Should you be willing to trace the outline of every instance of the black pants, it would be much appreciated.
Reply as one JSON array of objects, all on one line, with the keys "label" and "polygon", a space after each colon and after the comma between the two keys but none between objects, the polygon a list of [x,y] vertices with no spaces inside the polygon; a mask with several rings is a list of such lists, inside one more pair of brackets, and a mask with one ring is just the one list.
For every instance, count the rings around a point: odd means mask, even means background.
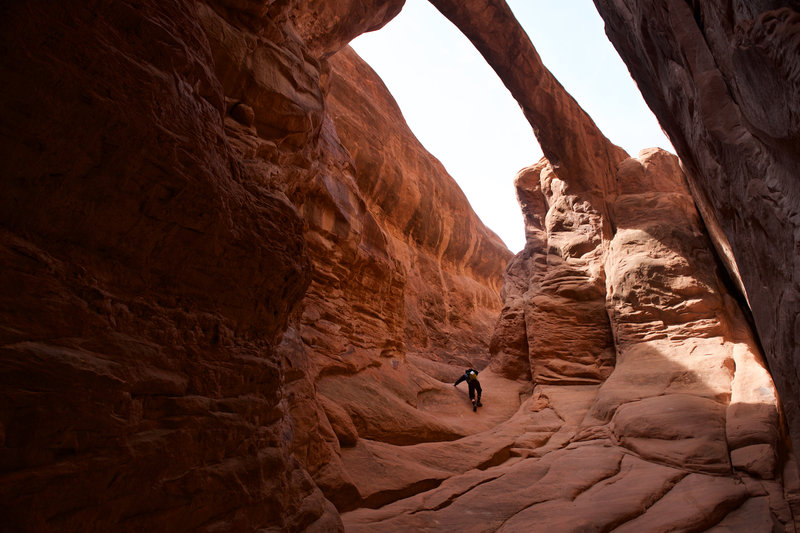
[{"label": "black pants", "polygon": [[468,380],[469,396],[472,401],[475,397],[475,393],[477,390],[477,401],[480,402],[481,396],[482,391],[481,386],[478,380]]}]

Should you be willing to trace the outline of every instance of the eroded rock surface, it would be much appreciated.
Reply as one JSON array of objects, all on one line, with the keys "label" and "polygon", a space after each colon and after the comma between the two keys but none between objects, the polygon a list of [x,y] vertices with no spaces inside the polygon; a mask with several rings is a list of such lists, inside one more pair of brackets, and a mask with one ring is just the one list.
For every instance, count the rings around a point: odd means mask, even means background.
[{"label": "eroded rock surface", "polygon": [[526,227],[526,247],[508,267],[504,289],[504,308],[492,341],[493,369],[510,377],[519,378],[521,369],[529,369],[536,383],[563,384],[598,383],[603,381],[614,367],[615,353],[606,307],[604,268],[603,217],[595,207],[581,196],[567,193],[565,181],[557,178],[551,165],[545,161],[520,173],[516,183],[520,200],[524,208]]},{"label": "eroded rock surface", "polygon": [[[340,469],[338,455],[361,438],[398,445],[454,440],[468,434],[463,425],[444,420],[432,405],[456,400],[451,384],[464,366],[484,367],[488,362],[488,343],[500,305],[499,293],[503,267],[511,255],[494,233],[486,229],[472,211],[463,194],[438,161],[428,154],[408,129],[398,107],[379,78],[352,50],[346,49],[331,57],[326,103],[337,138],[350,158],[343,174],[332,172],[321,176],[326,182],[317,195],[303,197],[301,209],[312,224],[308,237],[315,269],[297,330],[301,343],[283,345],[287,358],[294,360],[300,346],[316,395],[326,407],[318,412],[319,428],[308,427],[307,435],[335,433],[334,446],[302,455],[328,497],[341,508],[359,505],[364,496],[354,493],[349,472]],[[317,404],[309,388],[308,404]]]},{"label": "eroded rock surface", "polygon": [[797,96],[800,85],[798,43],[800,36],[800,7],[795,1],[709,2],[614,0],[594,1],[605,21],[607,34],[627,64],[645,98],[682,159],[699,208],[732,277],[740,284],[751,308],[769,366],[779,390],[795,447],[800,443],[800,352],[797,348],[800,307],[800,279],[798,275],[800,233],[798,215],[800,204],[800,100]]},{"label": "eroded rock surface", "polygon": [[[434,4],[464,31],[504,80],[531,122],[548,159],[523,172],[516,182],[526,218],[528,245],[507,268],[503,311],[492,345],[492,372],[517,379],[529,372],[535,384],[532,397],[502,426],[479,435],[495,444],[480,449],[496,449],[510,441],[509,460],[482,473],[457,471],[433,491],[407,482],[406,486],[421,493],[375,510],[356,510],[343,517],[352,530],[434,530],[455,526],[468,530],[679,530],[796,530],[793,506],[798,496],[794,460],[787,460],[776,392],[741,308],[717,263],[713,247],[676,157],[654,149],[631,160],[602,137],[557,85],[537,81],[549,78],[535,55],[517,50],[532,50],[503,2],[437,0]],[[559,466],[562,462],[585,466],[583,477]],[[464,460],[454,455],[435,464],[439,470]],[[530,74],[530,92],[517,76],[521,71]],[[527,469],[527,483],[520,483],[515,474]],[[516,52],[504,56],[499,50],[508,45]],[[695,503],[689,508],[678,503],[688,499]],[[536,91],[547,85],[547,97]]]},{"label": "eroded rock surface", "polygon": [[[482,226],[440,164],[418,144],[379,78],[345,45],[355,34],[381,26],[399,10],[403,1],[337,2],[214,0],[195,2],[168,0],[96,6],[34,2],[5,8],[2,33],[4,194],[0,199],[0,288],[0,508],[3,529],[18,531],[372,531],[669,530],[794,531],[798,478],[785,444],[777,396],[739,303],[720,269],[676,158],[656,149],[631,158],[605,137],[545,68],[502,0],[434,1],[463,30],[509,86],[541,140],[547,158],[521,173],[517,183],[529,243],[507,268],[501,309],[501,272],[510,255],[496,236]],[[484,407],[473,414],[463,389],[451,386],[465,366],[482,366],[481,375]]]},{"label": "eroded rock surface", "polygon": [[[710,530],[796,531],[793,509],[797,488],[793,462],[786,460],[776,391],[738,302],[730,295],[676,157],[653,148],[621,163],[615,179],[618,194],[609,197],[607,210],[617,231],[606,249],[587,248],[582,257],[566,253],[569,233],[562,223],[530,228],[527,249],[516,257],[506,273],[516,288],[525,286],[519,272],[530,272],[528,289],[516,297],[516,308],[506,304],[492,345],[502,348],[492,363],[484,401],[489,406],[510,401],[498,390],[525,386],[504,376],[519,377],[521,366],[503,347],[506,337],[519,344],[514,328],[526,331],[532,392],[513,415],[489,431],[477,426],[475,434],[447,445],[419,445],[385,450],[365,441],[358,455],[358,464],[372,464],[371,471],[400,472],[393,487],[380,488],[357,474],[353,477],[360,491],[374,495],[363,508],[343,514],[347,531],[440,530],[454,526],[471,531],[629,531]],[[526,206],[526,220],[564,220],[564,200],[551,192],[568,186],[545,161],[521,172],[516,182]],[[612,358],[586,357],[599,363],[582,373],[586,380],[576,382],[576,356],[593,348],[579,343],[591,331],[601,332]],[[595,287],[588,277],[562,274],[587,271],[595,263],[600,289],[581,300],[573,287]],[[587,327],[588,310],[579,315],[571,308],[590,309],[596,299],[609,310],[604,319]],[[572,300],[562,300],[563,307],[542,304],[558,298],[559,282]],[[574,224],[574,238],[593,234],[584,225]],[[401,500],[384,506],[388,494],[403,496]],[[582,205],[566,219],[586,213]],[[552,285],[542,284],[541,279],[556,279]]]},{"label": "eroded rock surface", "polygon": [[225,137],[223,88],[213,70],[212,51],[191,3],[163,1],[95,5],[37,2],[5,6],[2,38],[3,177],[2,214],[2,335],[0,416],[2,528],[8,531],[96,531],[249,529],[254,523],[296,529],[337,527],[339,516],[291,454],[286,436],[291,430],[282,386],[283,372],[275,347],[309,282],[309,260],[302,233],[303,221],[282,191],[249,178],[246,166]]},{"label": "eroded rock surface", "polygon": [[[421,148],[383,96],[375,117],[347,109],[368,102],[372,95],[342,93],[367,79],[380,83],[350,51],[332,67],[324,58],[356,34],[381,25],[400,9],[401,3],[191,2],[176,1],[90,6],[36,2],[4,9],[2,71],[4,190],[2,197],[2,334],[0,424],[0,489],[4,531],[84,531],[341,530],[335,505],[360,500],[342,469],[339,446],[353,446],[362,436],[416,441],[458,438],[466,432],[419,410],[444,390],[454,399],[457,394],[409,363],[406,354],[436,370],[439,356],[465,364],[485,364],[492,322],[500,306],[501,271],[510,254],[500,240],[482,225],[443,168]],[[369,144],[369,136],[392,139],[396,153]],[[317,9],[335,15],[325,27],[312,24]],[[393,169],[376,164],[382,156],[394,159]],[[414,158],[402,152],[415,142]]]}]

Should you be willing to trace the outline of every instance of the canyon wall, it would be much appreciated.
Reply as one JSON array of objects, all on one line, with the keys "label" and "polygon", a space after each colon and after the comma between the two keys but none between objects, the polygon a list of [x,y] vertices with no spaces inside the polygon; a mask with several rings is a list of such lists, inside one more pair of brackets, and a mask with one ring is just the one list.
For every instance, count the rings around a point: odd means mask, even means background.
[{"label": "canyon wall", "polygon": [[[155,2],[103,4],[33,2],[5,5],[2,36],[3,179],[2,212],[2,406],[0,410],[2,529],[8,531],[210,530],[258,524],[329,530],[339,518],[289,450],[291,427],[282,385],[284,378],[276,346],[310,281],[310,264],[300,215],[282,191],[252,177],[251,167],[237,155],[226,134],[223,119],[225,101],[205,31],[200,27],[194,3]],[[305,117],[313,117],[315,100],[310,99]]]},{"label": "canyon wall", "polygon": [[[470,38],[518,101],[541,143],[546,158],[517,177],[518,197],[525,213],[527,246],[508,267],[503,292],[505,306],[492,342],[492,370],[511,379],[530,374],[535,384],[534,397],[558,387],[564,396],[570,388],[600,384],[595,394],[590,392],[584,417],[568,441],[594,446],[606,439],[634,452],[639,458],[692,471],[727,475],[734,486],[749,477],[778,480],[770,501],[783,500],[779,507],[754,513],[769,527],[794,531],[798,503],[796,467],[785,433],[776,392],[761,356],[759,344],[737,300],[736,284],[719,268],[711,237],[717,233],[712,225],[709,231],[697,212],[692,192],[675,158],[658,151],[644,151],[634,160],[609,142],[546,69],[505,3],[492,0],[434,0],[433,4]],[[711,492],[702,508],[729,507],[715,516],[697,514],[691,527],[703,528],[722,523],[734,528],[747,528],[739,509],[752,506],[763,492],[748,490],[725,505]],[[657,517],[685,488],[680,483],[657,497],[662,500],[624,520],[623,528],[688,527],[687,516]],[[572,518],[581,523],[583,506],[571,506]],[[551,398],[550,406],[560,414],[569,409]],[[758,472],[757,464],[770,466],[774,473]],[[620,492],[626,485],[625,478],[614,480]],[[533,507],[524,515],[531,520],[538,516]],[[546,447],[559,437],[558,432],[547,440]]]},{"label": "canyon wall", "polygon": [[[345,45],[353,36],[383,25],[402,8],[402,0],[319,2],[300,0],[147,1],[112,5],[34,2],[6,6],[2,23],[3,195],[0,199],[0,341],[0,531],[275,531],[546,530],[669,530],[796,531],[800,483],[785,433],[778,396],[760,354],[794,346],[786,336],[764,341],[765,303],[756,301],[748,276],[788,250],[761,240],[767,262],[745,250],[740,278],[724,243],[742,250],[716,207],[728,197],[703,186],[703,157],[678,158],[653,148],[633,158],[611,143],[547,70],[503,0],[432,1],[478,47],[520,104],[547,156],[516,178],[526,225],[527,247],[514,259],[496,236],[482,225],[442,166],[417,142],[379,77]],[[786,188],[795,126],[777,123],[748,96],[747,121],[773,160],[754,158],[771,196]],[[792,16],[784,10],[741,28],[791,45]],[[467,365],[480,368],[484,404],[476,414],[454,381]],[[747,136],[712,106],[690,122],[701,131],[726,131],[752,149]],[[705,134],[676,143],[683,155],[724,152]],[[666,120],[679,142],[687,126],[677,106]],[[738,292],[745,287],[761,335],[754,335]],[[694,24],[713,28],[711,4],[694,9]],[[746,63],[736,53],[720,65],[748,78]],[[744,40],[741,54],[771,54],[775,48]],[[695,41],[666,38],[652,54]],[[703,74],[710,94],[724,94],[715,76]],[[771,59],[792,74],[791,62],[779,55]],[[685,13],[663,1],[659,13]],[[786,302],[795,295],[777,280]]]},{"label": "canyon wall", "polygon": [[418,370],[415,361],[440,373],[441,361],[485,365],[492,324],[500,307],[501,272],[510,255],[500,240],[482,225],[442,166],[414,140],[377,77],[349,50],[332,64],[325,59],[362,31],[380,26],[400,10],[403,2],[341,3],[211,1],[202,3],[175,1],[102,5],[27,3],[4,8],[2,72],[4,191],[2,198],[2,349],[0,359],[0,487],[3,531],[224,530],[336,531],[343,527],[335,506],[359,501],[339,462],[340,443],[393,432],[373,419],[395,416],[407,439],[456,438],[464,432],[408,406],[419,393],[443,384]]},{"label": "canyon wall", "polygon": [[719,2],[594,0],[604,19],[608,36],[628,66],[641,91],[680,156],[705,223],[710,228],[717,250],[749,303],[769,366],[777,385],[795,446],[800,442],[800,321],[800,253],[800,221],[797,216],[800,205],[800,126],[799,73],[800,5],[795,1]]},{"label": "canyon wall", "polygon": [[[544,160],[518,174],[517,187],[529,225],[527,245],[507,269],[507,286],[512,283],[518,292],[508,293],[493,344],[501,349],[490,370],[481,373],[487,406],[478,411],[484,418],[505,407],[507,413],[490,431],[477,426],[469,436],[456,442],[394,447],[365,441],[342,456],[360,492],[369,496],[362,507],[342,515],[348,531],[400,531],[459,528],[468,531],[795,531],[799,488],[794,462],[786,459],[777,393],[738,302],[731,296],[676,156],[653,148],[621,163],[615,175],[616,193],[605,205],[616,231],[604,251],[585,246],[580,254],[573,243],[595,241],[590,206],[570,191],[569,178]],[[518,403],[512,402],[520,383],[503,377],[518,374],[520,365],[505,349],[507,338],[517,347],[524,346],[534,388]],[[359,464],[396,473],[391,483],[371,480]],[[605,321],[592,311],[598,300],[606,305]],[[590,357],[602,348],[611,358]],[[394,503],[384,494],[394,490]],[[598,340],[595,348],[585,338]]]},{"label": "canyon wall", "polygon": [[459,368],[487,365],[490,335],[500,307],[499,293],[503,267],[511,255],[499,239],[476,218],[463,194],[438,161],[424,149],[409,130],[394,100],[375,73],[349,47],[330,57],[326,101],[332,128],[349,158],[343,173],[330,173],[324,188],[297,201],[309,224],[308,240],[315,269],[297,328],[289,327],[282,349],[293,367],[303,367],[308,378],[301,381],[305,401],[297,404],[295,419],[301,444],[295,450],[330,500],[341,509],[359,505],[362,499],[339,460],[343,448],[353,447],[360,439],[403,444],[455,439],[465,434],[464,427],[441,420],[420,405],[443,393],[454,394],[442,381],[454,381]]}]

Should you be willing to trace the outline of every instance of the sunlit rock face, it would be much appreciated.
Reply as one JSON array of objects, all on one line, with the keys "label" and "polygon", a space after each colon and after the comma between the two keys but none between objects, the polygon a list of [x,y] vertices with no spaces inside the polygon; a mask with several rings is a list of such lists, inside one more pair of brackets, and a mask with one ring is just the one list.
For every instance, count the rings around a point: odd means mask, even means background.
[{"label": "sunlit rock face", "polygon": [[[588,453],[599,463],[610,460],[608,470],[593,481],[561,468],[551,489],[557,494],[583,482],[585,493],[571,500],[505,487],[503,495],[518,494],[529,508],[509,521],[517,527],[534,520],[547,521],[550,527],[588,527],[640,531],[680,528],[707,528],[719,523],[735,531],[761,528],[793,531],[796,484],[793,461],[786,462],[777,395],[740,305],[731,293],[676,157],[656,148],[621,162],[604,206],[595,206],[571,193],[569,176],[558,172],[545,160],[519,173],[516,183],[527,226],[527,246],[507,268],[503,310],[492,343],[492,369],[503,376],[517,377],[527,369],[535,385],[530,412],[517,411],[537,435],[518,436],[512,453],[549,460],[581,462]],[[605,246],[600,237],[600,212],[606,213],[614,234]],[[548,409],[556,414],[553,427],[539,422]],[[677,503],[687,497],[698,503],[691,512]],[[613,459],[614,449],[630,456]],[[500,488],[506,475],[491,482]]]},{"label": "sunlit rock face", "polygon": [[800,315],[799,254],[800,232],[797,214],[800,203],[800,118],[798,40],[800,36],[800,8],[796,2],[778,1],[742,2],[620,1],[595,0],[595,4],[605,20],[607,34],[619,52],[683,162],[698,206],[732,277],[741,285],[749,303],[772,375],[776,381],[795,447],[800,443],[800,361],[798,319]]},{"label": "sunlit rock face", "polygon": [[756,478],[773,479],[781,477],[781,472],[773,469],[767,476],[735,460],[737,451],[749,446],[761,446],[770,465],[783,450],[779,445],[778,402],[771,378],[763,365],[758,347],[737,301],[730,294],[716,260],[710,242],[675,157],[659,150],[650,150],[620,165],[617,194],[610,205],[615,232],[606,259],[606,286],[610,320],[617,348],[617,365],[601,388],[590,414],[599,420],[611,420],[612,435],[621,445],[654,462],[681,466],[696,471],[730,474],[732,469]]},{"label": "sunlit rock face", "polygon": [[597,384],[605,380],[614,367],[615,353],[606,307],[602,215],[595,207],[579,196],[569,194],[565,181],[557,177],[548,162],[542,162],[518,174],[516,185],[526,224],[526,246],[508,268],[504,290],[504,308],[492,342],[493,367],[507,377],[519,378],[523,369],[539,384]]},{"label": "sunlit rock face", "polygon": [[[692,192],[675,157],[658,150],[644,151],[634,160],[612,145],[545,69],[505,4],[491,0],[434,0],[434,4],[471,39],[517,99],[539,138],[546,158],[518,176],[517,187],[526,222],[527,246],[507,268],[503,310],[491,346],[493,371],[507,378],[531,375],[537,414],[543,405],[552,408],[564,423],[530,454],[547,458],[552,447],[566,446],[559,454],[601,446],[619,447],[645,461],[694,474],[676,483],[674,479],[630,518],[608,506],[601,514],[584,506],[597,500],[576,498],[566,506],[538,500],[542,495],[505,490],[528,499],[531,508],[500,527],[511,530],[554,509],[567,510],[572,523],[635,530],[706,528],[718,523],[734,530],[755,527],[794,530],[792,507],[797,500],[795,462],[788,459],[776,392],[761,357],[759,346],[741,309],[736,289],[719,265],[708,229],[698,214]],[[587,491],[596,494],[609,478],[614,478],[612,493],[623,494],[638,483],[617,471]],[[675,510],[675,501],[699,493],[700,506],[692,512]],[[502,33],[515,53],[504,55],[498,42]],[[560,473],[566,485],[571,475]],[[586,409],[575,415],[578,404]]]}]

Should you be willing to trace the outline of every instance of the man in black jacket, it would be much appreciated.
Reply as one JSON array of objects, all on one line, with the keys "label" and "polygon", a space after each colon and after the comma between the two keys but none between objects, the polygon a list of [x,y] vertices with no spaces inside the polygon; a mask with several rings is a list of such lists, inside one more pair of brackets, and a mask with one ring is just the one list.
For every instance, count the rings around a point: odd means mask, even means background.
[{"label": "man in black jacket", "polygon": [[[454,386],[456,386],[463,381],[468,382],[469,396],[473,405],[473,412],[477,411],[477,407],[482,406],[480,399],[481,399],[482,389],[477,377],[478,372],[470,367],[455,383]],[[477,399],[476,401],[475,394],[477,390]]]}]

